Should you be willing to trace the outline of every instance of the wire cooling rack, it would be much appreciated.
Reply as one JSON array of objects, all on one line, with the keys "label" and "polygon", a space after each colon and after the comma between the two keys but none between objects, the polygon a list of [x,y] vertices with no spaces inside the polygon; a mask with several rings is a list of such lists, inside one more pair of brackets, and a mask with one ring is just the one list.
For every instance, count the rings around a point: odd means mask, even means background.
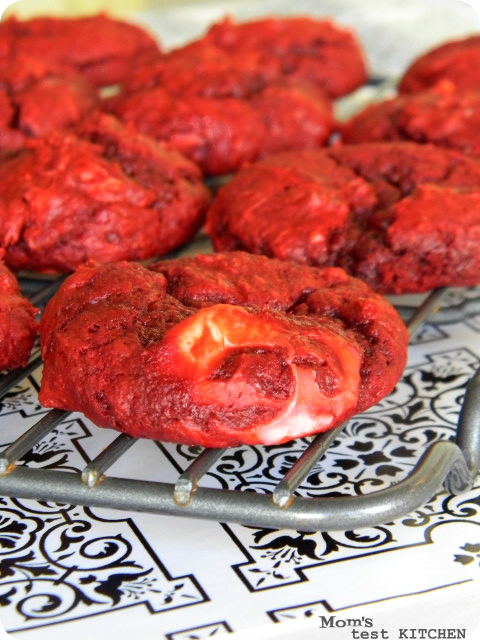
[{"label": "wire cooling rack", "polygon": [[[441,490],[456,494],[469,490],[480,467],[480,370],[471,380],[465,394],[454,441],[440,440],[429,445],[406,478],[388,487],[365,495],[333,497],[303,497],[295,491],[342,430],[343,426],[316,436],[270,493],[201,487],[200,480],[230,449],[204,449],[173,483],[139,480],[108,476],[108,470],[137,440],[122,433],[80,472],[30,468],[21,462],[23,457],[69,416],[68,411],[50,410],[24,434],[0,453],[0,493],[4,496],[195,518],[238,523],[246,525],[274,528],[289,528],[301,531],[350,530],[385,523],[407,514],[420,507]],[[406,323],[411,336],[437,307],[446,290],[434,290],[417,308]],[[0,397],[42,366],[41,358],[37,349],[26,368],[6,374],[0,380]],[[62,280],[52,280],[30,295],[32,303],[41,307],[53,294]]]},{"label": "wire cooling rack", "polygon": [[[454,441],[442,440],[429,444],[407,477],[391,486],[365,495],[334,497],[302,497],[296,491],[346,425],[316,436],[270,493],[259,493],[249,490],[205,488],[199,485],[203,476],[231,450],[223,449],[204,449],[173,483],[139,480],[108,476],[108,471],[137,440],[122,433],[80,472],[30,468],[21,462],[23,458],[69,416],[68,411],[50,410],[24,434],[0,453],[0,494],[4,496],[195,518],[274,528],[291,528],[301,531],[350,530],[384,523],[407,514],[423,505],[443,488],[448,492],[458,494],[470,489],[480,466],[480,370],[472,379],[466,391]],[[339,120],[345,119],[373,100],[379,100],[392,94],[396,83],[393,79],[373,78],[360,90],[337,101],[336,115]],[[444,288],[432,292],[422,303],[407,310],[406,322],[411,336],[421,326],[432,312],[455,320],[464,310],[441,308],[439,302],[447,294]],[[55,292],[64,278],[44,280],[31,275],[22,280],[22,287],[34,305],[41,308]],[[11,389],[43,366],[38,348],[33,354],[27,367],[4,375],[0,379],[0,399]],[[209,239],[200,233],[193,244],[169,256],[211,252]],[[228,177],[209,180],[208,185],[214,194]]]}]

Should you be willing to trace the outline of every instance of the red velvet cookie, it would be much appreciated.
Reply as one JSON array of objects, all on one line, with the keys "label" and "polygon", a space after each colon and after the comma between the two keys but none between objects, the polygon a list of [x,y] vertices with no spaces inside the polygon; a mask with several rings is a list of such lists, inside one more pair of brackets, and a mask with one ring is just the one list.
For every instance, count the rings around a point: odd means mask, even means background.
[{"label": "red velvet cookie", "polygon": [[241,250],[318,266],[335,265],[364,280],[381,293],[419,292],[442,286],[468,286],[480,283],[480,162],[458,152],[408,142],[337,145],[327,149],[278,154],[242,170],[221,188],[207,216],[207,230],[217,251]]},{"label": "red velvet cookie", "polygon": [[0,150],[15,150],[23,147],[27,139],[71,127],[77,123],[94,109],[99,104],[96,88],[80,75],[61,65],[49,65],[30,54],[10,48],[0,59]]},{"label": "red velvet cookie", "polygon": [[237,170],[246,163],[253,161],[266,154],[285,149],[321,146],[327,142],[334,127],[331,104],[323,92],[313,85],[292,79],[286,79],[271,84],[246,98],[186,95],[178,97],[159,87],[121,96],[109,102],[108,109],[123,121],[132,125],[139,131],[165,143],[196,162],[206,175],[213,176],[226,174]]},{"label": "red velvet cookie", "polygon": [[176,152],[165,148],[151,139],[131,131],[111,116],[100,114],[81,124],[76,133],[52,134],[44,138],[29,141],[26,148],[0,165],[0,243],[6,250],[5,259],[10,268],[54,272],[68,272],[92,258],[102,262],[121,260],[141,260],[164,254],[190,240],[202,225],[210,197],[197,166]]},{"label": "red velvet cookie", "polygon": [[268,17],[240,23],[227,18],[213,25],[205,36],[205,41],[214,45],[240,62],[245,55],[254,53],[260,57],[262,67],[268,75],[276,74],[293,76],[311,81],[320,86],[333,98],[347,94],[365,83],[367,79],[366,63],[362,47],[354,31],[327,19],[317,19],[300,15],[299,17]]},{"label": "red velvet cookie", "polygon": [[41,321],[41,339],[44,368],[40,399],[45,406],[81,411],[98,425],[123,431],[133,436],[211,447],[234,446],[244,443],[275,444],[332,428],[378,401],[392,390],[405,367],[408,337],[405,326],[393,307],[364,283],[335,268],[319,269],[242,253],[190,257],[160,262],[148,269],[134,263],[82,266],[66,280],[47,306]]},{"label": "red velvet cookie", "polygon": [[431,49],[414,60],[404,73],[399,83],[399,92],[404,93],[420,92],[435,86],[439,83],[446,80],[455,85],[458,90],[480,90],[480,35],[472,36],[443,43]]},{"label": "red velvet cookie", "polygon": [[270,83],[283,78],[292,77],[311,82],[320,87],[332,98],[344,95],[363,85],[367,80],[367,67],[362,47],[355,33],[329,20],[321,20],[310,17],[269,17],[247,22],[234,22],[230,17],[212,25],[205,35],[190,43],[165,54],[149,64],[137,69],[125,83],[128,91],[162,86],[175,95],[236,96],[248,96]]},{"label": "red velvet cookie", "polygon": [[36,317],[38,312],[22,294],[19,284],[13,273],[7,268],[1,258],[4,253],[0,251],[0,371],[19,368],[27,365],[32,348],[38,332],[38,323]]},{"label": "red velvet cookie", "polygon": [[[12,17],[0,23],[0,39],[9,43],[9,48],[31,53],[45,64],[56,66],[60,64],[77,72],[97,86],[105,86],[120,83],[137,67],[144,64],[161,53],[156,40],[141,27],[103,14],[96,15],[71,18],[45,17],[37,17],[21,21]],[[1,56],[5,47],[0,47]]]},{"label": "red velvet cookie", "polygon": [[349,92],[366,82],[367,74],[362,50],[354,34],[329,21],[302,17],[298,18],[267,18],[245,23],[235,23],[228,19],[213,25],[205,35],[194,42],[165,54],[132,74],[119,95],[105,102],[105,109],[151,136],[164,141],[196,161],[208,175],[220,175],[238,170],[242,165],[279,150],[307,148],[327,144],[334,125],[330,98]]},{"label": "red velvet cookie", "polygon": [[429,142],[437,146],[459,150],[469,155],[480,157],[480,90],[457,92],[453,85],[446,83],[431,91],[399,96],[367,106],[342,126],[342,140],[346,143],[353,143],[378,141],[411,140],[420,143]]}]

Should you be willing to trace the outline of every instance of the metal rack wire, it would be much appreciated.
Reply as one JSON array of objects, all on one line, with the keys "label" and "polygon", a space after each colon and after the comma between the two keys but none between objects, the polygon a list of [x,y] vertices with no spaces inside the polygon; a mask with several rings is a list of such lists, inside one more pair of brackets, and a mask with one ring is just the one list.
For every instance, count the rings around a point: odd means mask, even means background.
[{"label": "metal rack wire", "polygon": [[[356,496],[304,498],[296,494],[297,488],[341,431],[342,427],[317,435],[269,495],[237,490],[204,488],[199,485],[201,479],[225,453],[226,449],[204,449],[174,483],[168,483],[113,477],[107,475],[108,470],[137,440],[122,433],[79,473],[45,469],[35,469],[17,463],[39,442],[68,417],[69,412],[52,409],[24,434],[0,453],[0,493],[5,496],[55,502],[232,522],[248,525],[275,528],[292,528],[300,531],[325,530],[349,530],[384,523],[409,513],[424,504],[443,488],[450,493],[457,494],[469,490],[480,467],[480,370],[472,379],[467,389],[459,417],[455,441],[438,441],[430,444],[407,477],[392,486],[369,494]],[[407,323],[411,336],[437,306],[445,291],[441,289],[431,292]],[[40,355],[36,351],[25,369],[4,375],[0,383],[0,397],[41,365]],[[31,297],[32,303],[40,305],[50,297],[59,285],[59,281],[52,281]]]},{"label": "metal rack wire", "polygon": [[[42,410],[42,416],[31,428],[0,452],[0,496],[69,505],[120,510],[129,515],[133,512],[156,514],[161,516],[226,522],[268,529],[290,529],[300,531],[351,531],[392,522],[420,509],[442,491],[456,495],[471,490],[480,469],[480,369],[472,378],[465,392],[454,438],[434,441],[419,438],[419,443],[430,442],[421,453],[408,458],[409,474],[394,482],[384,489],[353,495],[333,495],[339,486],[328,486],[328,473],[317,473],[315,481],[326,481],[310,492],[309,475],[322,466],[323,456],[329,471],[330,456],[341,462],[336,445],[357,437],[351,423],[294,444],[290,450],[280,448],[281,463],[271,472],[260,454],[262,464],[239,482],[232,481],[219,469],[235,456],[235,451],[223,449],[207,449],[188,453],[184,458],[193,462],[178,461],[162,443],[142,442],[125,434],[95,434],[90,445],[98,451],[98,442],[113,441],[94,457],[75,447],[79,429],[69,427],[74,415],[62,410]],[[463,306],[441,302],[455,293],[441,289],[433,292],[417,307],[417,297],[400,309],[412,337],[434,311],[438,324],[465,321],[467,315]],[[133,479],[122,472],[130,450],[137,444],[148,456],[153,448],[161,462],[168,460],[167,482],[152,481],[149,470],[145,480]],[[73,464],[60,469],[36,468],[35,453],[56,437],[56,433],[72,442]],[[339,116],[344,119],[359,109],[360,104],[389,95],[396,83],[380,77],[362,89],[360,94],[348,96],[341,100]],[[16,387],[22,392],[30,375],[35,386],[42,364],[39,348],[33,352],[27,367],[0,376],[0,400]],[[22,283],[33,305],[42,307],[55,292],[63,278],[45,280],[39,275],[30,282],[24,277]],[[180,249],[167,257],[211,251],[210,240],[200,235],[191,245]],[[480,317],[480,294],[475,296],[468,309]],[[209,187],[214,193],[228,177],[209,181]],[[139,467],[145,466],[142,457],[133,455],[135,478]],[[226,486],[241,485],[241,489],[211,488],[212,482]],[[257,470],[269,476],[265,483],[255,481]],[[289,453],[303,449],[292,465]],[[321,497],[303,497],[308,493],[330,493]],[[245,458],[256,453],[248,447]],[[389,433],[395,438],[399,431],[392,429]],[[346,491],[357,492],[350,484]],[[448,437],[452,433],[448,421]],[[413,444],[411,452],[419,450]]]}]

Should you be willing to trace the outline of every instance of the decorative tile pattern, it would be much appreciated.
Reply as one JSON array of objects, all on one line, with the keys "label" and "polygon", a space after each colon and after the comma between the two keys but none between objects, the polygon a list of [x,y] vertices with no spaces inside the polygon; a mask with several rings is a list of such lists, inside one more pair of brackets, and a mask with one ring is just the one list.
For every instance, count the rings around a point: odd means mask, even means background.
[{"label": "decorative tile pattern", "polygon": [[1,499],[0,540],[0,600],[2,622],[7,629],[24,628],[33,628],[53,621],[60,622],[94,614],[107,614],[119,608],[144,605],[152,614],[207,601],[207,597],[193,576],[172,577],[130,518],[106,520],[96,515],[89,508]]},{"label": "decorative tile pattern", "polygon": [[205,640],[209,638],[217,637],[223,634],[229,633],[232,631],[229,626],[229,625],[224,622],[220,622],[194,628],[183,631],[179,631],[172,634],[167,634],[166,637],[170,640]]},{"label": "decorative tile pattern", "polygon": [[[217,596],[214,610],[206,587],[212,570],[232,588],[255,597],[257,624],[265,624],[265,617],[276,623],[296,617],[307,618],[330,610],[328,590],[315,606],[302,592],[304,585],[321,583],[323,572],[369,559],[395,557],[395,553],[437,548],[449,530],[457,532],[441,554],[446,567],[455,567],[457,584],[477,578],[479,562],[480,487],[463,496],[439,494],[409,516],[384,525],[344,532],[301,532],[215,523],[204,529],[202,522],[190,522],[172,536],[164,552],[153,550],[159,541],[141,514],[101,514],[92,508],[0,498],[0,621],[9,632],[32,630],[85,618],[109,619],[125,608],[135,607],[136,616],[170,616],[163,626],[164,637],[173,640],[207,638],[232,632],[246,621],[225,611]],[[380,490],[405,477],[429,443],[453,438],[466,385],[480,364],[480,351],[472,341],[459,342],[455,338],[456,325],[441,325],[442,339],[414,346],[424,353],[408,368],[394,392],[374,407],[349,422],[297,490],[304,496],[353,496]],[[274,447],[240,447],[227,451],[206,475],[205,484],[216,487],[269,493],[310,442],[307,438]],[[71,414],[19,462],[32,467],[78,473],[91,459],[92,442],[113,434],[97,428],[77,414]],[[37,374],[23,381],[3,399],[0,414],[2,449],[45,413],[37,399]],[[176,546],[185,535],[192,545],[189,526],[200,536],[215,534],[210,553],[221,552],[224,561],[204,564],[194,553],[185,552],[184,570],[171,570],[168,565],[178,563]],[[176,476],[198,455],[198,448],[150,442],[156,461]],[[296,607],[276,609],[268,595],[280,589],[289,591]],[[207,606],[209,613],[192,617],[192,624],[186,626],[183,611],[198,612]],[[172,611],[180,614],[171,622]]]}]

